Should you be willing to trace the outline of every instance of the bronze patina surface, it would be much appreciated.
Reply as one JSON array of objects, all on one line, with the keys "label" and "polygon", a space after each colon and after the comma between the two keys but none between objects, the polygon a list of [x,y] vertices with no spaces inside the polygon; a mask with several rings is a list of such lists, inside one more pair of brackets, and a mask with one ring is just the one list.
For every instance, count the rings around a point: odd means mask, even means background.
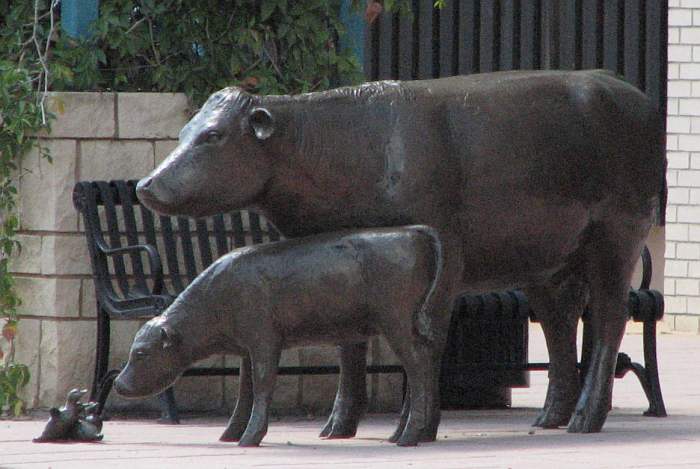
[{"label": "bronze patina surface", "polygon": [[[420,317],[416,333],[440,348],[445,339],[451,305],[459,292],[479,293],[522,287],[541,320],[550,353],[550,382],[544,407],[535,424],[544,427],[566,425],[571,432],[599,432],[608,413],[617,353],[626,322],[626,300],[633,268],[657,211],[664,210],[666,196],[664,139],[662,118],[642,92],[605,71],[517,71],[408,82],[379,82],[296,96],[254,96],[234,87],[215,93],[181,132],[179,145],[163,163],[138,185],[138,195],[145,205],[162,213],[198,216],[249,207],[262,211],[286,236],[296,237],[347,229],[424,224],[436,229],[444,247],[444,269],[429,308],[436,314]],[[366,346],[360,342],[341,347],[341,378],[333,412],[322,434],[335,437],[352,436],[366,404],[364,367]],[[586,305],[590,313],[593,349],[582,388],[576,367],[575,326]]]},{"label": "bronze patina surface", "polygon": [[126,397],[141,397],[163,391],[193,363],[216,353],[247,351],[252,367],[253,402],[252,413],[242,435],[236,434],[242,427],[240,417],[232,418],[222,438],[228,440],[240,439],[241,446],[257,446],[267,432],[268,412],[282,349],[313,344],[337,344],[356,343],[376,334],[384,336],[406,370],[410,391],[408,420],[402,419],[392,440],[405,447],[434,439],[438,418],[434,413],[438,407],[436,380],[440,366],[438,345],[413,332],[423,316],[432,316],[432,298],[443,268],[441,245],[434,230],[426,227],[405,227],[364,230],[312,236],[234,250],[215,262],[193,281],[163,314],[149,321],[136,335],[127,365],[115,380],[115,391]]}]

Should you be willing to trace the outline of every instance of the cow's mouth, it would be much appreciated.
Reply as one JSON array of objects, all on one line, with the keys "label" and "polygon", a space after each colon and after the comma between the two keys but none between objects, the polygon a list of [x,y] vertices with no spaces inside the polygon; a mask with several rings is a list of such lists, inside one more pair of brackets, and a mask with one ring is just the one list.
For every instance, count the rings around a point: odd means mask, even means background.
[{"label": "cow's mouth", "polygon": [[165,215],[179,215],[178,206],[174,198],[169,190],[164,190],[149,176],[139,181],[136,188],[136,193],[138,198],[142,204],[152,210]]}]

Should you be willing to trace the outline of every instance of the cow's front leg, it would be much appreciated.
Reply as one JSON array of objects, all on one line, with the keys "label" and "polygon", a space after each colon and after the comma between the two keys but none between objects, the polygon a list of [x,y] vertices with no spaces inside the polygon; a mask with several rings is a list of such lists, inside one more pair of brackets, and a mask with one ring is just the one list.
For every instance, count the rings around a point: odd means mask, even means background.
[{"label": "cow's front leg", "polygon": [[325,426],[321,432],[320,437],[332,439],[350,438],[355,436],[359,422],[367,408],[366,373],[367,342],[338,347],[340,366],[339,384],[332,412]]},{"label": "cow's front leg", "polygon": [[234,442],[239,441],[245,430],[250,417],[253,404],[253,394],[250,357],[244,354],[241,358],[241,362],[239,380],[239,390],[237,402],[233,413],[224,432],[220,437],[220,441],[229,442]]}]

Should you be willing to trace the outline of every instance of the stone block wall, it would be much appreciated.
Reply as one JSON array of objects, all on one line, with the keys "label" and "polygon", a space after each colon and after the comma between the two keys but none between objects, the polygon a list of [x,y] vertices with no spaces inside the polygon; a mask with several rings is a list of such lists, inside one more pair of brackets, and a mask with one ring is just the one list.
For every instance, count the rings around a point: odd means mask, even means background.
[{"label": "stone block wall", "polygon": [[700,333],[700,0],[671,0],[669,14],[668,79],[668,128],[667,153],[669,166],[667,177],[669,188],[666,234],[666,260],[664,290],[666,302],[666,325],[673,330]]},{"label": "stone block wall", "polygon": [[[50,152],[52,163],[40,158],[38,150],[25,157],[19,177],[19,203],[21,255],[13,259],[12,270],[16,274],[18,291],[23,301],[19,311],[21,318],[17,343],[17,360],[28,365],[32,376],[24,396],[31,408],[45,408],[62,403],[71,387],[89,387],[92,379],[96,338],[95,297],[87,248],[78,214],[72,205],[72,190],[76,181],[142,178],[162,161],[175,146],[179,131],[188,119],[188,103],[185,95],[149,93],[57,93],[49,99],[51,109],[56,115],[50,135],[41,135],[41,142]],[[335,392],[336,377],[305,377],[285,376],[279,378],[273,405],[278,413],[325,413],[331,408]],[[238,381],[232,377],[182,378],[176,386],[176,394],[180,407],[185,410],[228,410],[234,407]],[[372,411],[398,410],[401,398],[401,376],[373,376],[367,381]],[[130,344],[141,321],[112,321],[111,366],[116,367],[126,361]],[[281,364],[337,364],[334,349],[326,347],[285,351]],[[123,401],[113,393],[107,405],[116,410],[147,410],[158,408],[155,398],[142,401]],[[374,339],[370,345],[370,362],[388,364],[397,362],[382,340]],[[237,365],[237,357],[213,357],[206,361],[214,366]]]}]

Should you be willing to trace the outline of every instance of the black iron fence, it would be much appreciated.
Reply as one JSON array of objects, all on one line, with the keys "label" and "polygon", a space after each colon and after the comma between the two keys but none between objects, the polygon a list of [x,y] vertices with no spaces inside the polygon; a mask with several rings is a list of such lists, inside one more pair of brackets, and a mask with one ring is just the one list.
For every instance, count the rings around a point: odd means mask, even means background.
[{"label": "black iron fence", "polygon": [[386,79],[420,79],[512,69],[577,69],[606,68],[623,76],[650,96],[664,112],[666,108],[667,45],[667,0],[448,0],[446,7],[440,10],[433,8],[434,0],[413,0],[413,16],[383,13],[369,29],[365,47],[365,75],[369,80]]}]

